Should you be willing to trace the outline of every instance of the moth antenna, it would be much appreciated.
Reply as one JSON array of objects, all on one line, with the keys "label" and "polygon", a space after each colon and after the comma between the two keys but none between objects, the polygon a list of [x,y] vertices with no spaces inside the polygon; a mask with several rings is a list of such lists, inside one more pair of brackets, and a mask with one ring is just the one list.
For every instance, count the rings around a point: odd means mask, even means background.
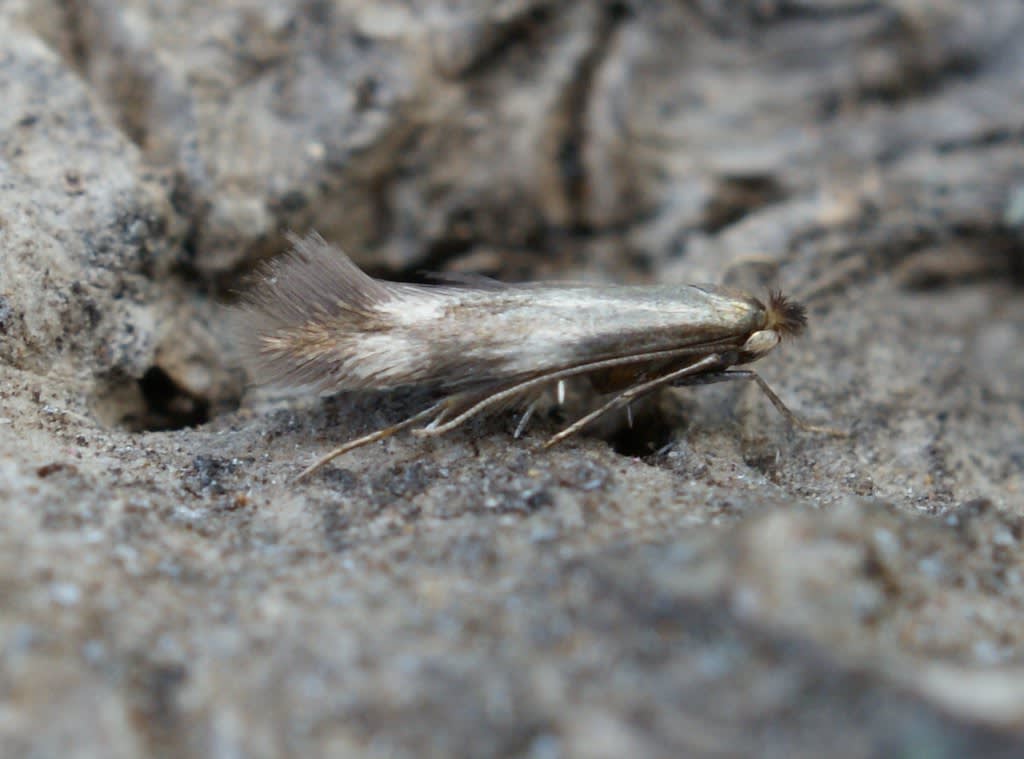
[{"label": "moth antenna", "polygon": [[795,337],[800,335],[805,329],[807,325],[806,309],[803,304],[784,295],[779,290],[772,290],[769,294],[769,298],[767,310],[767,329],[776,330],[781,337]]}]

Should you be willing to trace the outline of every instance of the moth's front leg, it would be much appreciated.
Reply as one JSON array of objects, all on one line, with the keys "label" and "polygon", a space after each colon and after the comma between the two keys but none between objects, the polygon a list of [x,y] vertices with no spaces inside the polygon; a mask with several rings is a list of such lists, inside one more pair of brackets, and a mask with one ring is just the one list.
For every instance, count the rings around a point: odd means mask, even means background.
[{"label": "moth's front leg", "polygon": [[743,370],[734,369],[728,370],[714,371],[699,375],[682,377],[671,383],[675,387],[705,385],[736,380],[746,380],[755,382],[776,409],[794,426],[804,431],[830,435],[838,437],[848,437],[849,433],[832,427],[816,425],[805,420],[789,408],[757,372],[750,370]]}]

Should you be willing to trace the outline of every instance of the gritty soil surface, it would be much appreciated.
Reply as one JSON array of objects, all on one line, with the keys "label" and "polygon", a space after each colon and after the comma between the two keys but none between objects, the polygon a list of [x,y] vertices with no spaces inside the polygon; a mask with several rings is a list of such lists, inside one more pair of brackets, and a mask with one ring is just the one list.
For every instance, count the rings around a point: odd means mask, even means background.
[{"label": "gritty soil surface", "polygon": [[[0,1],[0,681],[0,756],[765,757],[1021,756],[1024,752],[1024,49],[1024,5],[1016,1],[806,0],[722,1],[160,0]],[[794,431],[753,387],[716,386],[671,392],[637,413],[634,427],[590,433],[547,451],[536,445],[567,420],[554,408],[516,440],[516,415],[504,412],[431,440],[404,435],[354,451],[299,484],[294,475],[333,446],[414,413],[425,400],[414,392],[317,397],[246,387],[226,312],[254,266],[287,248],[287,232],[316,229],[375,274],[408,281],[424,270],[531,279],[648,283],[728,281],[761,291],[774,283],[808,302],[811,329],[758,363],[759,372],[798,414],[849,430],[843,439]]]}]

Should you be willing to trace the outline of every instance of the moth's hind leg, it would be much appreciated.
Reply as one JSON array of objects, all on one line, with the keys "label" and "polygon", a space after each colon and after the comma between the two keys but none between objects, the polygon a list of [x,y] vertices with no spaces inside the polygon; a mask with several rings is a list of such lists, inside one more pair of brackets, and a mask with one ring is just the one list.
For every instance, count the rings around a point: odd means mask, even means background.
[{"label": "moth's hind leg", "polygon": [[436,415],[438,417],[430,424],[437,424],[448,410],[445,404],[447,399],[432,405],[420,412],[402,421],[346,443],[334,449],[303,470],[294,480],[298,481],[304,479],[318,470],[335,458],[355,449],[387,438],[419,422]]},{"label": "moth's hind leg", "polygon": [[523,412],[512,436],[516,439],[520,438],[522,434],[525,430],[528,423],[534,414],[537,407],[540,401],[540,397],[536,397],[529,403]]},{"label": "moth's hind leg", "polygon": [[848,437],[849,433],[832,427],[816,425],[807,421],[791,410],[772,389],[764,379],[756,372],[751,370],[730,370],[707,373],[695,376],[682,377],[672,383],[673,386],[697,386],[737,380],[744,380],[753,381],[766,396],[771,403],[790,424],[804,431],[841,437]]}]

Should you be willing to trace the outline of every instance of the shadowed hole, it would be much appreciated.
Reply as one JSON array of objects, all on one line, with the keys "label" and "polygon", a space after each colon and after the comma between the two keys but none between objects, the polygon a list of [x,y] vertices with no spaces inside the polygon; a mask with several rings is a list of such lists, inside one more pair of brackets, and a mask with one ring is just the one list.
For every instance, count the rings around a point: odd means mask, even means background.
[{"label": "shadowed hole", "polygon": [[144,405],[137,413],[129,413],[123,420],[124,425],[133,431],[151,431],[172,430],[201,425],[209,421],[209,402],[205,399],[196,397],[181,387],[160,367],[153,366],[137,381]]},{"label": "shadowed hole", "polygon": [[631,427],[625,414],[617,418],[615,426],[602,435],[610,444],[615,452],[623,456],[642,457],[652,455],[670,443],[674,432],[679,423],[679,419],[665,414],[663,409],[656,403],[641,403],[634,406],[632,416],[633,422]]}]

